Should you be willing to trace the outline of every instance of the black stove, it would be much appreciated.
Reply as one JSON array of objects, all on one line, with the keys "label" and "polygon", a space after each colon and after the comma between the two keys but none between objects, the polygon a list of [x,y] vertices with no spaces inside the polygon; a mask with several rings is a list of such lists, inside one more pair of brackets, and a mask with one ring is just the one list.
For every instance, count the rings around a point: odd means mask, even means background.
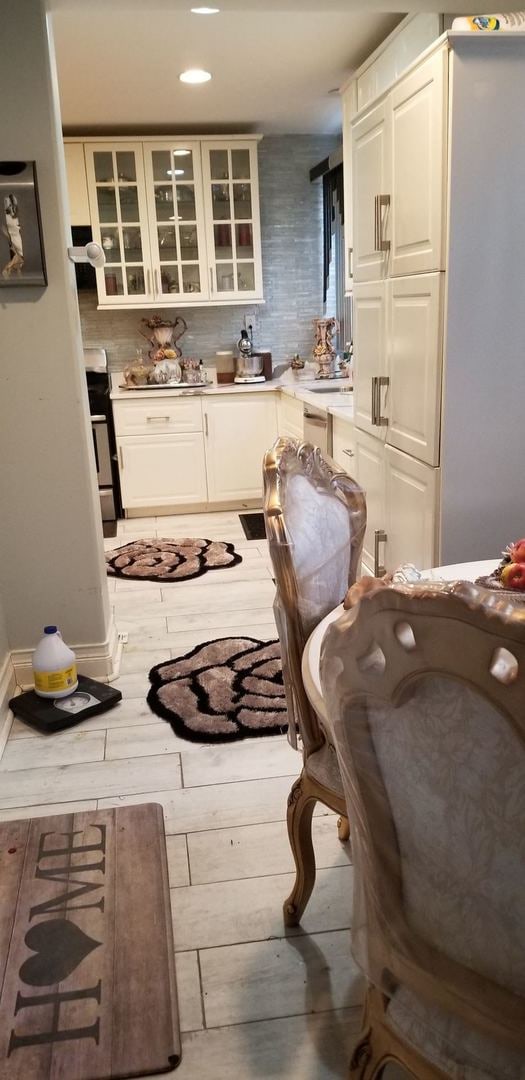
[{"label": "black stove", "polygon": [[84,348],[84,357],[94,449],[102,518],[104,523],[116,521],[121,512],[119,486],[116,443],[110,397],[110,382],[107,367],[107,357],[104,348]]}]

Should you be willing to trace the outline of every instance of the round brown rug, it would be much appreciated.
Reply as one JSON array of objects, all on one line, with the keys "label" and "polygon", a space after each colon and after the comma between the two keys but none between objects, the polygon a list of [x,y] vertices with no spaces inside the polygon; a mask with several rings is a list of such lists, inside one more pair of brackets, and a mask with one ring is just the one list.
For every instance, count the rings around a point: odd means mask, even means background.
[{"label": "round brown rug", "polygon": [[242,562],[241,556],[235,552],[233,544],[200,538],[160,539],[153,538],[130,542],[106,553],[107,574],[124,578],[166,582],[188,580],[200,576],[209,570],[220,569],[234,566]]},{"label": "round brown rug", "polygon": [[185,739],[201,742],[225,742],[243,738],[284,733],[288,726],[279,641],[266,642],[246,637],[231,637],[200,644],[182,657],[156,665],[148,674],[152,684],[147,700],[152,711],[170,723],[175,733]]}]

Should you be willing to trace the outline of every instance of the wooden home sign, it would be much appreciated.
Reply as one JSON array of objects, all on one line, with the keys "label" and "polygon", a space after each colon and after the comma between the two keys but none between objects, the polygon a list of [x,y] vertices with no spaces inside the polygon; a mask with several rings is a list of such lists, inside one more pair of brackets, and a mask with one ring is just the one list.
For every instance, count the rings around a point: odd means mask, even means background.
[{"label": "wooden home sign", "polygon": [[180,1061],[173,941],[162,808],[149,804],[0,824],[0,1080],[105,1080],[168,1071]]}]

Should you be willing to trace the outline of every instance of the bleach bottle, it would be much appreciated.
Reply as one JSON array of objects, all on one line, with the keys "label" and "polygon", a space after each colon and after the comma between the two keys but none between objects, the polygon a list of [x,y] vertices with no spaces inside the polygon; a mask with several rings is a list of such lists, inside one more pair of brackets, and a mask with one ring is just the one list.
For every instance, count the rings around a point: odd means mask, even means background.
[{"label": "bleach bottle", "polygon": [[60,632],[56,626],[51,625],[44,628],[44,635],[34,651],[32,661],[35,692],[40,696],[46,698],[62,698],[71,694],[77,689],[78,681],[75,653],[63,642]]}]

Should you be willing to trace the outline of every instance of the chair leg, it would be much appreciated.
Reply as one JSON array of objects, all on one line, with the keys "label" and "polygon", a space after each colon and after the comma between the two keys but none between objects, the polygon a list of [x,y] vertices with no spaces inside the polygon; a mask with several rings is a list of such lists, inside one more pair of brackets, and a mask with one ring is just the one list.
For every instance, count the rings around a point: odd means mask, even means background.
[{"label": "chair leg", "polygon": [[338,833],[338,837],[341,842],[347,842],[350,837],[350,827],[348,818],[345,816],[341,816],[338,820],[337,825]]},{"label": "chair leg", "polygon": [[317,799],[309,788],[308,778],[303,773],[292,787],[288,800],[287,822],[289,839],[296,866],[296,879],[293,890],[285,902],[283,908],[285,926],[295,926],[299,924],[313,889],[316,871],[311,826],[313,813]]}]

